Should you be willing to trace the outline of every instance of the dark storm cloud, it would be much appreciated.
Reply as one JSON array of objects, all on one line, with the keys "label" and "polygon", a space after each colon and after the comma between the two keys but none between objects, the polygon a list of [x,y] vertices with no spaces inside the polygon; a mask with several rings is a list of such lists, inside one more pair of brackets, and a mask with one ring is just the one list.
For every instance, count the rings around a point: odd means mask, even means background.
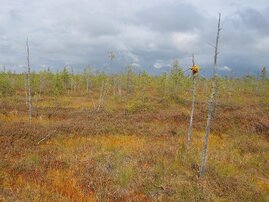
[{"label": "dark storm cloud", "polygon": [[137,17],[140,19],[140,23],[143,23],[153,29],[157,31],[163,32],[186,31],[192,31],[198,29],[202,27],[205,21],[204,17],[193,5],[185,3],[175,2],[171,3],[167,2],[169,3],[163,4],[155,5],[149,8],[143,10],[137,13]]}]

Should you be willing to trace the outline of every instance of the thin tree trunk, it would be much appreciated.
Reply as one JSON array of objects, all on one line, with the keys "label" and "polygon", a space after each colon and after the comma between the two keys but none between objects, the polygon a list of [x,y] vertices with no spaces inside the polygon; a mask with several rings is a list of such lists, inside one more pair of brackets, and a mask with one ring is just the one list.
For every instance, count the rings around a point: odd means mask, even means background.
[{"label": "thin tree trunk", "polygon": [[41,93],[42,93],[42,89],[41,84],[42,86],[42,80],[40,78],[39,83],[39,98]]},{"label": "thin tree trunk", "polygon": [[86,82],[86,90],[88,94],[89,92],[89,79],[87,77]]},{"label": "thin tree trunk", "polygon": [[208,112],[206,128],[206,133],[205,133],[203,149],[202,154],[202,159],[200,171],[200,175],[202,178],[205,174],[206,163],[208,146],[208,142],[210,130],[212,115],[213,110],[214,106],[215,90],[216,71],[218,54],[219,37],[221,29],[220,25],[221,19],[221,13],[219,13],[218,26],[216,39],[215,52],[214,58],[213,77],[212,83],[211,94],[210,99],[208,105]]},{"label": "thin tree trunk", "polygon": [[30,63],[29,48],[28,37],[26,42],[27,52],[27,68],[28,66],[27,76],[28,92],[28,99],[29,113],[28,111],[29,115],[29,122],[31,125],[32,121],[32,104],[31,89],[30,74],[31,74]]},{"label": "thin tree trunk", "polygon": [[97,111],[99,111],[101,107],[103,101],[104,87],[104,82],[103,80],[102,85],[100,89],[99,101]]},{"label": "thin tree trunk", "polygon": [[146,89],[145,85],[147,84],[143,84],[142,95],[142,101],[144,104],[145,100]]},{"label": "thin tree trunk", "polygon": [[129,85],[130,80],[129,75],[129,71],[127,74],[127,81],[126,90],[126,94],[129,95],[129,87],[130,83]]},{"label": "thin tree trunk", "polygon": [[165,80],[164,83],[165,81],[164,86],[164,95],[166,98],[167,92],[167,88],[168,80],[168,76],[166,72],[165,76]]},{"label": "thin tree trunk", "polygon": [[27,69],[24,74],[24,82],[25,96],[25,102],[27,107],[28,105],[28,91],[27,93],[28,90],[27,85],[27,81],[28,75],[27,77],[28,73],[27,75]]},{"label": "thin tree trunk", "polygon": [[122,89],[121,78],[119,78],[118,83],[118,93],[121,98],[122,95]]},{"label": "thin tree trunk", "polygon": [[[191,76],[193,77],[192,84],[192,105],[190,117],[190,121],[188,129],[187,136],[186,148],[189,149],[190,145],[191,134],[192,128],[193,119],[194,109],[195,101],[196,85],[196,75],[194,74]],[[193,54],[193,60],[192,58],[193,66],[195,65],[194,56]]]},{"label": "thin tree trunk", "polygon": [[113,77],[113,85],[114,83],[113,95],[116,96],[117,82],[117,81],[116,77]]},{"label": "thin tree trunk", "polygon": [[91,98],[94,109],[95,112],[96,110],[96,105],[92,96]]}]

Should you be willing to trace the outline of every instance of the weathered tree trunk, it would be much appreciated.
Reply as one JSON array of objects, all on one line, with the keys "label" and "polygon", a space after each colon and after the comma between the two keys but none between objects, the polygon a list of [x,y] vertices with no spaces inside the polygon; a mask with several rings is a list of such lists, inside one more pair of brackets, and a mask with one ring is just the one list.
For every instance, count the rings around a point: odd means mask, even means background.
[{"label": "weathered tree trunk", "polygon": [[28,75],[27,77],[28,73],[27,75],[27,69],[24,73],[24,83],[25,97],[25,102],[27,107],[28,105],[28,94],[27,90],[28,92],[28,87],[26,86],[28,85],[27,82]]},{"label": "weathered tree trunk", "polygon": [[31,74],[30,63],[29,48],[28,37],[26,42],[27,54],[27,69],[28,69],[27,73],[27,77],[28,91],[28,104],[29,110],[28,108],[29,122],[31,125],[32,121],[32,102],[31,89],[30,74]]},{"label": "weathered tree trunk", "polygon": [[126,90],[126,94],[129,95],[130,90],[129,87],[130,89],[129,85],[130,86],[129,82],[130,84],[130,77],[129,79],[130,75],[129,77],[129,72],[128,70],[127,77]]},{"label": "weathered tree trunk", "polygon": [[115,75],[113,78],[113,83],[114,87],[113,92],[114,98],[116,96],[117,86],[117,79]]},{"label": "weathered tree trunk", "polygon": [[121,78],[119,78],[118,81],[118,93],[121,98],[122,95],[122,89]]},{"label": "weathered tree trunk", "polygon": [[166,98],[167,95],[167,91],[168,81],[169,77],[168,79],[168,75],[166,72],[165,76],[164,87],[164,95]]},{"label": "weathered tree trunk", "polygon": [[202,178],[205,174],[206,163],[208,146],[208,142],[210,130],[212,115],[213,110],[214,106],[215,89],[216,75],[216,71],[218,54],[219,37],[221,29],[220,25],[221,19],[221,14],[219,14],[218,25],[216,40],[215,51],[214,59],[213,76],[211,92],[210,99],[208,105],[208,111],[206,129],[206,133],[205,133],[203,149],[202,154],[202,159],[200,171],[200,175]]},{"label": "weathered tree trunk", "polygon": [[99,111],[101,107],[103,101],[104,89],[104,82],[103,80],[100,90],[99,101],[97,111]]},{"label": "weathered tree trunk", "polygon": [[109,87],[111,87],[107,85],[107,82],[106,84],[103,80],[102,85],[100,89],[99,101],[98,105],[97,110],[97,112],[100,111],[101,107],[105,106],[104,105],[105,96],[106,96],[110,89]]},{"label": "weathered tree trunk", "polygon": [[143,104],[145,101],[146,87],[145,85],[147,84],[144,84],[142,90],[142,100]]},{"label": "weathered tree trunk", "polygon": [[86,90],[88,94],[89,92],[89,80],[90,79],[86,78]]},{"label": "weathered tree trunk", "polygon": [[[194,109],[195,101],[196,85],[196,74],[193,74],[192,77],[192,104],[190,117],[190,121],[188,129],[187,136],[186,148],[189,149],[190,145],[191,134],[192,128],[193,119]],[[192,60],[193,66],[195,65],[194,56],[193,54],[193,58]]]}]

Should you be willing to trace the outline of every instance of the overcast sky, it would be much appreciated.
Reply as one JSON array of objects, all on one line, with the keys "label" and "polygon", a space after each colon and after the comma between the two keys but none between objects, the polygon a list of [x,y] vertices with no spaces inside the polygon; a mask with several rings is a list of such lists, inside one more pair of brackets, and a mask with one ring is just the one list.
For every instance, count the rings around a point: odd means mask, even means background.
[{"label": "overcast sky", "polygon": [[[26,51],[25,42],[27,37],[29,38],[32,68],[37,71],[50,66],[52,70],[62,69],[64,65],[72,66],[75,71],[81,71],[86,65],[90,65],[95,69],[111,72],[123,70],[126,65],[131,64],[139,71],[146,70],[151,73],[156,74],[168,70],[174,60],[178,59],[182,67],[188,67],[191,63],[191,53],[195,54],[197,63],[201,66],[203,75],[211,72],[214,50],[209,44],[215,42],[218,12],[222,13],[222,30],[220,40],[219,74],[239,75],[257,74],[263,66],[269,66],[269,0],[263,0],[140,0],[12,0],[0,0],[0,64],[17,71],[22,71],[26,61]],[[112,63],[112,69],[107,56],[107,52],[113,50],[117,56]]]}]

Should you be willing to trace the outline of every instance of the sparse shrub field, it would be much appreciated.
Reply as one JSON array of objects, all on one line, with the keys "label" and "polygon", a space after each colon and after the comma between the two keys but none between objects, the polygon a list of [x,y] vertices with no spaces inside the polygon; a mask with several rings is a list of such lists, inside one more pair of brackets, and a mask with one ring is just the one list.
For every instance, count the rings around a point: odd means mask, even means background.
[{"label": "sparse shrub field", "polygon": [[269,201],[269,95],[268,80],[259,80],[247,77],[239,79],[221,78],[217,79],[217,88],[216,101],[209,140],[209,146],[205,179],[199,178],[199,172],[207,114],[207,103],[210,92],[210,80],[201,78],[197,80],[197,91],[194,114],[192,137],[189,151],[185,150],[186,137],[191,107],[191,80],[180,74],[170,76],[164,75],[156,77],[150,76],[145,73],[138,75],[130,71],[125,75],[108,76],[103,74],[91,75],[87,78],[82,75],[71,75],[67,72],[55,74],[47,71],[32,75],[33,110],[32,125],[28,120],[28,110],[25,96],[24,75],[1,73],[0,131],[0,201],[7,201]]}]

